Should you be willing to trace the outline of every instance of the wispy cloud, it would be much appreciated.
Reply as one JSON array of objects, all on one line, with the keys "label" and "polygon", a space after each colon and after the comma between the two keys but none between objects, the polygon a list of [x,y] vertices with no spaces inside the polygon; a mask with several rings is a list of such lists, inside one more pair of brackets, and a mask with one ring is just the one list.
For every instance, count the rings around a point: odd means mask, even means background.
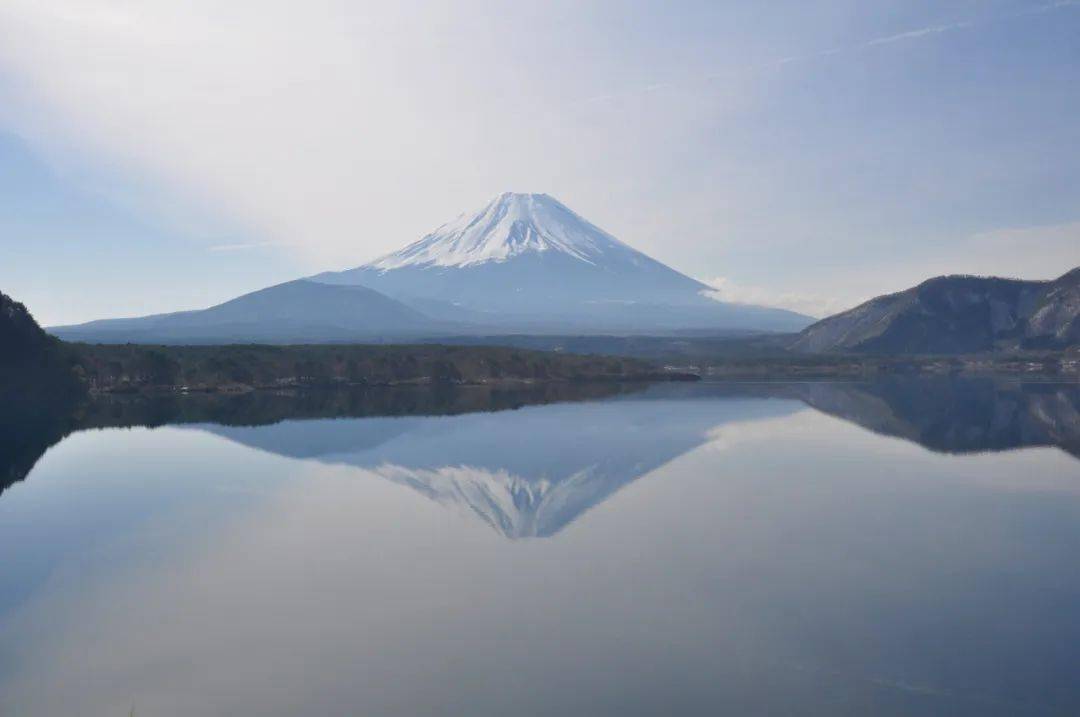
[{"label": "wispy cloud", "polygon": [[773,60],[728,68],[707,75],[679,80],[632,87],[625,90],[595,95],[573,103],[577,105],[592,105],[634,95],[642,95],[662,90],[714,81],[735,75],[777,69],[790,65],[810,62],[840,55],[857,53],[876,48],[969,29],[981,26],[1073,7],[1080,7],[1080,0],[1059,0],[1011,13],[975,20],[966,20],[926,26],[897,33],[870,38],[860,42],[811,52],[780,57]]},{"label": "wispy cloud", "polygon": [[873,39],[864,43],[864,47],[869,47],[936,34],[965,29],[979,25],[989,24],[1039,14],[1070,7],[1080,7],[1080,0],[1055,0],[1057,1],[1030,7],[1010,13],[989,17],[982,20],[963,21],[926,27],[897,34]]},{"label": "wispy cloud", "polygon": [[[873,48],[971,28],[979,24],[975,21],[961,21],[952,23],[922,27],[890,35],[875,37],[855,44],[831,48],[802,54],[786,56],[773,61],[747,66],[744,70],[759,70],[776,69],[788,65],[810,62],[838,55],[862,52]],[[710,79],[720,78],[722,74],[715,74]]]},{"label": "wispy cloud", "polygon": [[799,55],[789,56],[765,65],[780,65],[813,60],[839,54],[854,53],[874,48],[973,28],[978,26],[1001,22],[1026,16],[1041,14],[1063,8],[1080,6],[1080,0],[1057,0],[1057,1],[1006,14],[998,15],[978,20],[967,20],[926,26],[888,35],[871,38],[855,44]]},{"label": "wispy cloud", "polygon": [[940,34],[972,27],[977,23],[970,21],[930,26],[886,36],[875,38],[864,43],[862,47],[871,47],[889,44],[911,39],[916,39],[931,35]]}]

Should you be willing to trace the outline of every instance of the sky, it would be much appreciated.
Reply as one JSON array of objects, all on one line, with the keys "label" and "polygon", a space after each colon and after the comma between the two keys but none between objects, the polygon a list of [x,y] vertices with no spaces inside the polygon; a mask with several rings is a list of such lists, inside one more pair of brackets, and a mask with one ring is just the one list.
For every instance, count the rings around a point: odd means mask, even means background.
[{"label": "sky", "polygon": [[967,273],[1052,279],[1080,261],[1080,0],[841,0],[668,2],[557,0],[541,3],[427,0],[388,2],[243,0],[0,0],[0,290],[24,302],[45,325],[204,307],[251,290],[324,270],[351,268],[401,247],[504,191],[547,192],[616,237],[689,275],[711,283],[722,299],[781,306],[820,316],[940,274]]}]

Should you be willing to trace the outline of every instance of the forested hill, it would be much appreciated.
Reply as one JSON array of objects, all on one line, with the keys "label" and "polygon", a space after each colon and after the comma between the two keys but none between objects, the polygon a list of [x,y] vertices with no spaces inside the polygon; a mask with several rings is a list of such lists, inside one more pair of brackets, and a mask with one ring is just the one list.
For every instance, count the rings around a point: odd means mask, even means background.
[{"label": "forested hill", "polygon": [[904,291],[875,298],[850,310],[824,319],[803,330],[791,345],[793,351],[811,353],[843,353],[893,355],[930,354],[961,354],[1048,349],[1061,350],[1080,345],[1080,270],[1079,266],[1053,281],[1029,281],[994,277],[950,276],[933,278]]},{"label": "forested hill", "polygon": [[40,327],[23,304],[0,292],[0,367],[35,359],[55,342]]},{"label": "forested hill", "polygon": [[72,354],[62,342],[46,333],[38,324],[24,305],[0,292],[0,400],[13,401],[24,395],[39,400],[62,396],[77,390],[79,383]]}]

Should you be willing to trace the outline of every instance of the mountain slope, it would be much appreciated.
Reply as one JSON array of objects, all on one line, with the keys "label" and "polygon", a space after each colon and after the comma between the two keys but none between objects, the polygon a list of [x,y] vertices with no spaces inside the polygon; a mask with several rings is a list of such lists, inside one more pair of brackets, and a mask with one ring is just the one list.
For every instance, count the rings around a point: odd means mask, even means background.
[{"label": "mountain slope", "polygon": [[0,366],[6,366],[34,358],[51,346],[52,340],[40,327],[23,304],[0,292]]},{"label": "mountain slope", "polygon": [[328,283],[367,286],[428,312],[439,312],[437,305],[469,313],[470,319],[519,330],[666,330],[688,328],[799,330],[811,320],[785,310],[719,303],[704,295],[709,287],[641,253],[587,221],[548,195],[503,193],[475,213],[458,218],[403,249],[354,269],[317,275],[312,280]]},{"label": "mountain slope", "polygon": [[250,293],[208,309],[127,319],[102,320],[74,326],[55,327],[50,330],[59,337],[70,340],[110,343],[129,342],[184,343],[234,343],[249,342],[298,343],[416,336],[426,332],[451,330],[450,325],[432,320],[419,312],[377,292],[360,286],[335,286],[304,280],[297,280]]},{"label": "mountain slope", "polygon": [[1032,345],[1064,346],[1080,344],[1080,267],[1077,267],[1049,284],[1042,293],[1036,307],[1027,320],[1025,328],[1025,339],[1027,344]]},{"label": "mountain slope", "polygon": [[1080,343],[1080,267],[1053,281],[1027,281],[990,277],[950,276],[934,278],[905,291],[875,298],[850,310],[819,321],[801,332],[791,346],[791,350],[810,353],[839,352],[881,354],[941,354],[972,353],[1002,349],[1035,348],[1062,348]]},{"label": "mountain slope", "polygon": [[40,392],[43,401],[47,395],[64,395],[79,391],[80,386],[73,371],[74,361],[62,343],[44,331],[23,304],[0,292],[0,407],[16,394],[34,397]]}]

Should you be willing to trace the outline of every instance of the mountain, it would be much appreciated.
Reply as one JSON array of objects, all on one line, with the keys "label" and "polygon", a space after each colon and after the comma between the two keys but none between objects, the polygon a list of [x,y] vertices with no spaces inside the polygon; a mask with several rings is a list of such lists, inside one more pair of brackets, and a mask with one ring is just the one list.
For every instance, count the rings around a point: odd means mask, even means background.
[{"label": "mountain", "polygon": [[312,280],[331,284],[367,286],[430,314],[523,332],[564,330],[641,332],[696,328],[790,331],[803,328],[811,320],[795,313],[777,309],[717,302],[705,295],[711,288],[639,252],[587,221],[547,194],[503,193],[475,213],[461,216],[401,250],[354,269],[317,275]]},{"label": "mountain", "polygon": [[127,319],[106,320],[51,329],[60,338],[90,342],[219,343],[301,343],[362,341],[524,333],[657,333],[691,329],[717,331],[797,331],[811,322],[809,318],[781,309],[718,302],[708,297],[709,287],[658,262],[609,235],[545,194],[503,194],[477,212],[445,225],[408,247],[353,270],[325,273],[257,291],[208,309]]},{"label": "mountain", "polygon": [[848,311],[826,318],[804,329],[790,346],[793,351],[811,353],[920,354],[954,354],[1016,349],[1061,348],[1080,345],[1080,271],[1079,267],[1052,281],[1027,281],[992,277],[948,276],[931,279],[905,291],[875,298]]},{"label": "mountain", "polygon": [[360,286],[332,285],[305,280],[296,280],[253,292],[208,309],[125,319],[102,320],[74,326],[53,327],[49,330],[65,340],[112,343],[132,342],[151,343],[242,343],[246,342],[295,343],[335,342],[383,337],[404,338],[455,330],[453,325],[431,319],[412,308],[370,289]]}]

